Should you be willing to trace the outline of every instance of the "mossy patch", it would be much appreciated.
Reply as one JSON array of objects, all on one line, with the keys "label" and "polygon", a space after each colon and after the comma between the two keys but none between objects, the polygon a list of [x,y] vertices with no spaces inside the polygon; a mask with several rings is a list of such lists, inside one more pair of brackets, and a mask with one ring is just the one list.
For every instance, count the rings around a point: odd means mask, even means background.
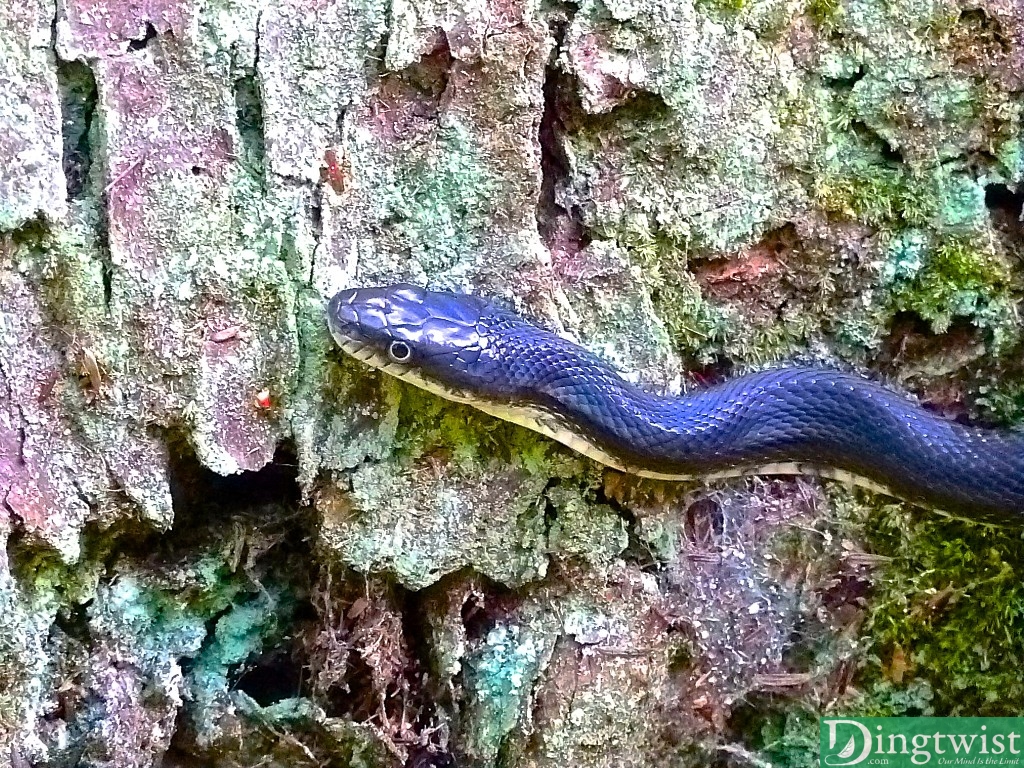
[{"label": "mossy patch", "polygon": [[748,0],[696,0],[697,7],[707,12],[723,13],[728,14],[736,14],[743,10],[749,4]]},{"label": "mossy patch", "polygon": [[550,528],[549,535],[549,547],[565,556],[577,556],[597,568],[606,567],[625,550],[629,543],[629,537],[624,520],[609,505],[592,503],[577,488],[563,485],[547,490],[548,498],[558,513]]},{"label": "mossy patch", "polygon": [[905,226],[922,226],[931,222],[939,210],[939,197],[933,186],[913,178],[907,170],[864,162],[858,165],[842,166],[824,173],[816,179],[813,190],[814,199],[824,212],[854,220],[878,229],[896,229]]},{"label": "mossy patch", "polygon": [[61,558],[58,553],[45,549],[31,547],[26,544],[12,543],[9,547],[13,580],[37,610],[47,606],[82,604],[93,598],[100,573],[105,569],[102,560],[91,550],[76,563],[70,564]]},{"label": "mossy patch", "polygon": [[983,410],[986,418],[996,423],[1007,425],[1017,424],[1024,420],[1024,382],[1019,379],[1011,379],[978,386],[974,404]]},{"label": "mossy patch", "polygon": [[528,628],[517,625],[499,625],[490,631],[485,640],[467,654],[465,662],[465,686],[472,694],[466,699],[472,703],[468,715],[474,727],[468,734],[470,753],[492,760],[498,753],[502,741],[521,717],[533,684],[551,650],[553,639],[552,635],[539,634]]},{"label": "mossy patch", "polygon": [[1018,183],[1024,180],[1024,142],[1016,138],[1001,142],[996,154],[1002,170],[1006,175],[1007,180],[1011,183]]},{"label": "mossy patch", "polygon": [[452,463],[462,471],[471,472],[479,470],[494,457],[513,463],[533,475],[557,473],[552,464],[567,455],[557,444],[527,429],[487,415],[471,407],[456,404],[412,386],[393,380],[386,380],[385,386],[398,388],[400,400],[398,429],[395,436],[396,450],[399,460],[414,461],[429,458]]},{"label": "mossy patch", "polygon": [[893,559],[877,580],[867,629],[870,648],[860,687],[867,692],[857,711],[872,714],[911,714],[962,715],[1012,715],[1024,708],[1024,683],[1019,672],[1024,660],[1019,640],[1024,633],[1024,536],[1018,531],[978,526],[957,520],[910,512],[904,505],[884,505],[870,518],[865,532],[876,551]]},{"label": "mossy patch", "polygon": [[201,704],[211,704],[212,697],[221,694],[228,686],[228,674],[232,668],[281,638],[296,605],[290,595],[275,588],[233,603],[217,618],[212,636],[208,637],[203,649],[196,659],[191,672],[191,680],[194,692]]},{"label": "mossy patch", "polygon": [[836,28],[838,22],[842,16],[843,10],[841,0],[809,0],[806,6],[806,13],[822,31],[830,31]]},{"label": "mossy patch", "polygon": [[712,362],[720,345],[734,331],[728,313],[706,301],[699,285],[687,268],[688,254],[686,247],[661,233],[652,233],[645,222],[633,222],[614,235],[618,245],[627,253],[631,262],[639,268],[642,282],[651,295],[651,300],[667,330],[673,347],[688,354],[704,364]]},{"label": "mossy patch", "polygon": [[891,240],[882,277],[889,290],[891,306],[895,311],[912,311],[929,322],[936,333],[946,332],[955,316],[971,318],[974,324],[991,331],[993,350],[1004,350],[1017,339],[1011,290],[1013,280],[1010,268],[989,245],[965,237],[931,238],[921,233],[908,232]]},{"label": "mossy patch", "polygon": [[756,753],[766,761],[757,765],[788,766],[811,766],[816,764],[819,741],[818,719],[820,714],[809,707],[781,698],[754,696],[746,706],[739,708],[731,723],[744,737],[747,748]]}]

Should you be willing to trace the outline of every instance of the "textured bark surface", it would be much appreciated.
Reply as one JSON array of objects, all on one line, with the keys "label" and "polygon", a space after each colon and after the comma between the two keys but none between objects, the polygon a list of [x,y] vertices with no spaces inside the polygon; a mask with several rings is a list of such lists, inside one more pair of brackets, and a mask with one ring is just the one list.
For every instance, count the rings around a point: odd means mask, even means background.
[{"label": "textured bark surface", "polygon": [[1022,340],[1024,9],[1017,0],[585,0],[581,3],[412,0],[30,0],[0,3],[0,646],[0,763],[16,766],[477,766],[812,765],[819,713],[1018,714],[1023,705],[1024,551],[1018,535],[978,528],[837,486],[782,479],[687,486],[641,482],[597,466],[531,433],[414,390],[342,358],[326,336],[322,302],[340,288],[402,281],[484,293],[575,337],[653,388],[674,391],[785,360],[853,368],[886,380],[951,416],[1010,424],[1024,417]]}]

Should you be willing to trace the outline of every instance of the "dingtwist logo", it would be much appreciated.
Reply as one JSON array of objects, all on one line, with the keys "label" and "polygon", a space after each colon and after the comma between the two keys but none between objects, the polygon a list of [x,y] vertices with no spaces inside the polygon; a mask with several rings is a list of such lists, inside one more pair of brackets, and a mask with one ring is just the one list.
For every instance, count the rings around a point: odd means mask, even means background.
[{"label": "dingtwist logo", "polygon": [[[872,744],[871,732],[861,723],[854,720],[838,719],[825,719],[824,723],[827,727],[828,738],[827,743],[829,754],[822,754],[822,762],[829,766],[852,766],[861,763],[871,754]],[[834,751],[840,743],[844,744],[838,751]],[[851,726],[847,728],[840,729],[840,726]],[[842,737],[839,736],[842,729]]]},{"label": "dingtwist logo", "polygon": [[992,766],[1024,768],[1024,718],[1003,717],[909,717],[867,718],[848,717],[844,718],[823,718],[820,722],[820,763],[830,768],[886,766],[890,768],[919,768],[931,766],[958,768],[962,766]]}]

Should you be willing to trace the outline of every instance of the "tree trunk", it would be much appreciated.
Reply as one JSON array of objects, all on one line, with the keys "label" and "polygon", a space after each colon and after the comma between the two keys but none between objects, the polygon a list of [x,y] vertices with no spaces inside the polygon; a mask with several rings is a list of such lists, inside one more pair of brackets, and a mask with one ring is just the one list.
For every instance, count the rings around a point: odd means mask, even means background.
[{"label": "tree trunk", "polygon": [[857,369],[916,395],[951,416],[1010,423],[1024,414],[1021,353],[1024,9],[1014,0],[585,0],[575,3],[228,0],[2,0],[0,19],[0,538],[0,760],[15,766],[357,765],[480,766],[812,765],[821,712],[1016,714],[1020,708],[1019,541],[842,487],[793,478],[686,485],[641,481],[600,467],[532,433],[421,392],[343,358],[326,333],[323,302],[341,288],[403,281],[488,295],[577,338],[647,386],[672,391],[787,360]]}]

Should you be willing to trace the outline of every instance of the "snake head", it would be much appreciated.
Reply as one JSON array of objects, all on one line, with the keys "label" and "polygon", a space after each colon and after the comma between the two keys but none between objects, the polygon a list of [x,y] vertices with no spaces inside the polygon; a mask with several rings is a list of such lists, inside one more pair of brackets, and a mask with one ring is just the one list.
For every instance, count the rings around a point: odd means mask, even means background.
[{"label": "snake head", "polygon": [[502,312],[483,299],[466,295],[431,291],[409,284],[399,284],[381,288],[359,288],[340,291],[330,301],[328,307],[328,325],[333,338],[344,351],[367,364],[428,389],[443,388],[447,396],[493,389],[498,378],[495,365],[488,354],[489,339],[482,330],[488,319]]}]

